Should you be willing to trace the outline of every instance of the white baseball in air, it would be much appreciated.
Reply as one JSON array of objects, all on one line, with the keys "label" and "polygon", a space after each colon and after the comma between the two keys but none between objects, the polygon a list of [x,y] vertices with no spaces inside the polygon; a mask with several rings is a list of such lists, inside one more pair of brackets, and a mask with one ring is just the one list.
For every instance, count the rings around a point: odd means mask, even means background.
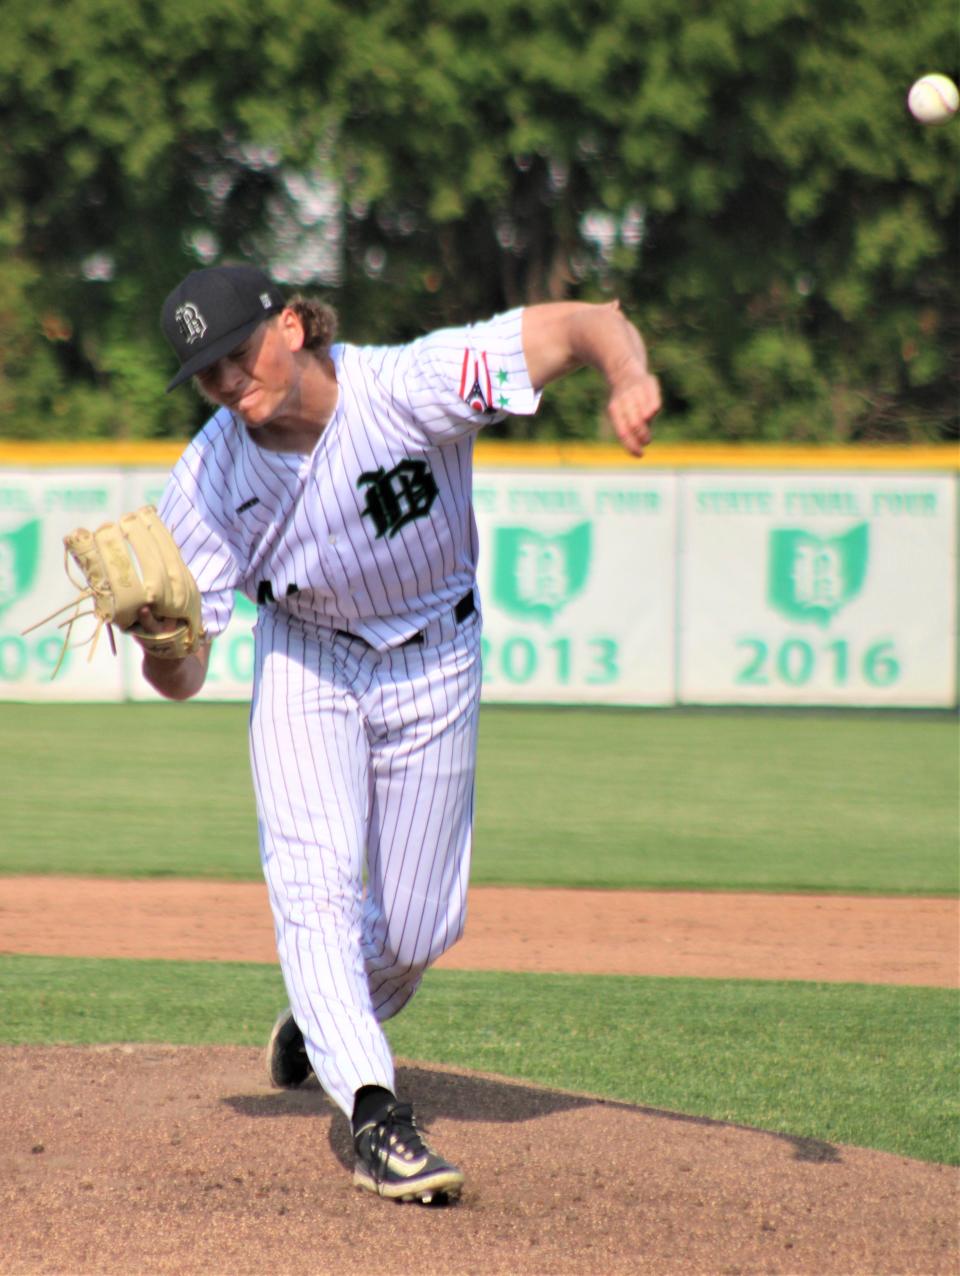
[{"label": "white baseball in air", "polygon": [[908,107],[915,119],[925,124],[941,124],[952,118],[960,105],[960,93],[955,83],[948,76],[938,73],[930,73],[921,77],[912,85],[907,98]]}]

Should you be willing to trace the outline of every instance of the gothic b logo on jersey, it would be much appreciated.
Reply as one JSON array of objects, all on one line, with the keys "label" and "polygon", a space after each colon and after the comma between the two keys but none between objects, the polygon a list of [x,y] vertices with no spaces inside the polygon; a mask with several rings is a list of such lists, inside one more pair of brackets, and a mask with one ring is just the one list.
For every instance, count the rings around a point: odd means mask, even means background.
[{"label": "gothic b logo on jersey", "polygon": [[376,537],[393,536],[409,522],[427,516],[438,493],[438,488],[427,463],[422,460],[405,459],[387,472],[381,466],[375,471],[363,472],[357,480],[357,488],[367,486],[367,501],[361,513],[370,517],[376,529]]}]

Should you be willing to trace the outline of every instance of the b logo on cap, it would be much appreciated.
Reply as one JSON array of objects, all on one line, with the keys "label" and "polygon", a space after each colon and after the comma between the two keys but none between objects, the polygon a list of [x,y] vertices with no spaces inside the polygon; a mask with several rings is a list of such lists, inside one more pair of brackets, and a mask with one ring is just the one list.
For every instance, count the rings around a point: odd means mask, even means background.
[{"label": "b logo on cap", "polygon": [[195,341],[201,339],[207,330],[207,324],[203,317],[193,303],[186,303],[176,308],[175,319],[180,333],[186,343],[190,345]]}]

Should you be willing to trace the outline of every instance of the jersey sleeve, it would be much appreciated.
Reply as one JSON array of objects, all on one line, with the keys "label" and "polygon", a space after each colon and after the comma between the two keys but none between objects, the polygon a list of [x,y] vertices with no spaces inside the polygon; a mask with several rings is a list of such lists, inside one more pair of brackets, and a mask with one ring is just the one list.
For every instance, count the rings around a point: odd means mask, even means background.
[{"label": "jersey sleeve", "polygon": [[231,542],[231,529],[224,516],[221,502],[216,501],[216,486],[209,472],[216,450],[211,444],[205,446],[202,433],[186,450],[172,471],[158,507],[158,515],[170,531],[201,592],[203,625],[209,637],[216,637],[228,627],[234,604],[234,590],[239,586],[240,578],[236,548]]},{"label": "jersey sleeve", "polygon": [[409,344],[406,376],[409,399],[415,418],[432,443],[449,443],[511,414],[531,415],[536,412],[542,395],[531,384],[523,349],[522,332],[522,309],[518,308],[473,325],[439,330]]}]

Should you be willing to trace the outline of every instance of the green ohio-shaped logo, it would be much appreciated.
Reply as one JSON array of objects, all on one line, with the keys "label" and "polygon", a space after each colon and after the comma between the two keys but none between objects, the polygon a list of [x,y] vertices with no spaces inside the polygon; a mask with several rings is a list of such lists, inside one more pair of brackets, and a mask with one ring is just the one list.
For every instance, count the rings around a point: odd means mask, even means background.
[{"label": "green ohio-shaped logo", "polygon": [[11,606],[29,590],[36,575],[39,559],[41,520],[34,519],[11,531],[0,532],[0,615]]},{"label": "green ohio-shaped logo", "polygon": [[776,530],[771,533],[769,564],[768,597],[774,607],[791,620],[810,621],[825,627],[837,611],[860,593],[866,575],[869,547],[869,528],[865,522],[836,537],[823,538],[801,530]]},{"label": "green ohio-shaped logo", "polygon": [[507,612],[519,618],[550,622],[556,613],[581,591],[588,576],[591,556],[592,528],[590,522],[584,522],[561,534],[549,535],[524,527],[500,527],[495,530],[493,549],[493,595],[495,602]]}]

